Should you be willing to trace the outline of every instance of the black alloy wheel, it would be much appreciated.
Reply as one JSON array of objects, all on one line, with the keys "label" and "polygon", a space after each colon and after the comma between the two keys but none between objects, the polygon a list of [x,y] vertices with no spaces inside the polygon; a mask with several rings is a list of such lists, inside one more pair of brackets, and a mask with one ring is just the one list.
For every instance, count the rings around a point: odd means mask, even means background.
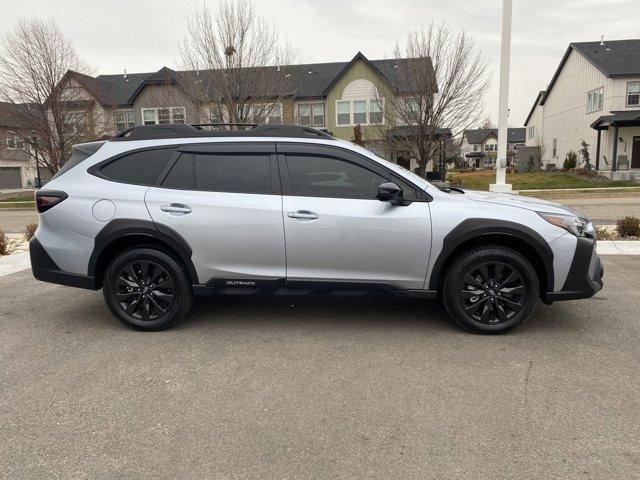
[{"label": "black alloy wheel", "polygon": [[105,273],[102,285],[104,298],[111,311],[118,319],[131,328],[150,331],[166,329],[187,315],[193,301],[191,280],[183,264],[173,254],[147,247],[140,247],[124,251],[111,261]]},{"label": "black alloy wheel", "polygon": [[478,333],[502,333],[522,324],[530,317],[539,298],[540,282],[536,271],[530,262],[520,253],[510,248],[500,245],[486,245],[476,247],[460,253],[447,269],[442,285],[442,298],[447,312],[458,325],[468,330]]},{"label": "black alloy wheel", "polygon": [[173,305],[175,299],[174,290],[174,281],[166,269],[154,262],[146,260],[140,260],[128,263],[121,270],[115,282],[115,289],[114,294],[118,300],[121,307],[126,313],[136,319],[144,321],[154,320],[168,312]]},{"label": "black alloy wheel", "polygon": [[522,276],[515,268],[502,262],[486,262],[477,266],[464,277],[460,292],[460,299],[466,313],[478,322],[489,325],[506,322],[521,310],[524,304],[526,290]]}]

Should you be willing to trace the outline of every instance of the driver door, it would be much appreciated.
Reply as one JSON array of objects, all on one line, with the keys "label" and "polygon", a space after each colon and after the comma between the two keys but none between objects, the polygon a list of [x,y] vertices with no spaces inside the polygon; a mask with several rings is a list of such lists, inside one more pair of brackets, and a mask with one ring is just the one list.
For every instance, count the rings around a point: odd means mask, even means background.
[{"label": "driver door", "polygon": [[[283,185],[283,218],[285,230],[287,284],[298,282],[325,283],[336,282],[361,285],[378,285],[395,289],[423,289],[430,251],[431,235],[429,205],[427,201],[417,196],[414,188],[373,161],[341,149],[304,145],[282,145],[278,144],[279,162]],[[391,180],[403,188],[404,199],[414,200],[406,206],[397,206],[376,199],[378,185]]]}]

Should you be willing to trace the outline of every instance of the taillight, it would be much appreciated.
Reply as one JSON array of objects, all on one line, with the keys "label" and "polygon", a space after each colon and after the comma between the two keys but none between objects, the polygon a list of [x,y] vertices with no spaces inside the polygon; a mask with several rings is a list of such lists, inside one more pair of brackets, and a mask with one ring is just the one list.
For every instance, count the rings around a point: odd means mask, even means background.
[{"label": "taillight", "polygon": [[58,191],[44,191],[40,190],[35,193],[35,198],[36,208],[39,213],[44,213],[58,204],[69,196],[64,192]]}]

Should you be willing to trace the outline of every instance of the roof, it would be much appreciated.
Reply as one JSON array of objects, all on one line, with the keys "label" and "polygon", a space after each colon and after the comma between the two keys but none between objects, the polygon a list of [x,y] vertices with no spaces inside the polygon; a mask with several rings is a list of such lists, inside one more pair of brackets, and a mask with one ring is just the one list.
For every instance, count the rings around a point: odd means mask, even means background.
[{"label": "roof", "polygon": [[29,106],[34,104],[17,104],[5,102],[0,102],[0,127],[13,128],[25,128],[22,119],[29,108]]},{"label": "roof", "polygon": [[[365,62],[394,88],[398,88],[398,79],[395,74],[397,64],[416,59],[393,59],[369,60],[359,51],[350,62],[338,62],[290,65],[282,66],[249,67],[246,69],[270,69],[276,75],[282,75],[282,81],[274,82],[266,82],[274,86],[264,85],[267,90],[257,93],[261,96],[290,96],[296,98],[324,98],[327,92],[352,65],[360,59]],[[178,71],[164,67],[156,72],[133,73],[109,75],[99,75],[94,77],[71,71],[67,74],[72,76],[101,104],[111,106],[130,106],[142,89],[147,85],[171,83],[177,85],[193,76],[202,80],[205,93],[212,90],[208,87],[212,82],[212,78],[217,72],[216,70]],[[269,88],[277,88],[279,91],[268,91]]]},{"label": "roof", "polygon": [[585,57],[590,63],[607,77],[630,76],[640,75],[640,39],[630,39],[626,40],[618,40],[599,42],[575,42],[570,44],[552,78],[545,95],[541,103],[543,106],[571,52],[575,50]]},{"label": "roof", "polygon": [[539,92],[529,113],[524,123],[525,127],[529,124],[528,123],[532,116],[536,108],[544,97],[546,93],[544,90]]},{"label": "roof", "polygon": [[[399,125],[401,126],[396,126],[388,130],[387,135],[394,137],[400,137],[411,136],[413,133],[414,127],[409,125]],[[450,136],[453,134],[449,128],[435,128],[435,136]],[[425,127],[427,130],[431,127],[427,126]]]},{"label": "roof", "polygon": [[[469,144],[482,144],[491,134],[497,138],[498,134],[498,129],[475,129],[473,130],[465,130],[464,135],[466,137]],[[508,128],[508,143],[524,143],[526,140],[526,128]]]},{"label": "roof", "polygon": [[610,115],[601,116],[596,121],[591,124],[591,128],[597,129],[605,129],[611,126],[640,126],[640,110],[627,110],[623,111],[612,111]]}]

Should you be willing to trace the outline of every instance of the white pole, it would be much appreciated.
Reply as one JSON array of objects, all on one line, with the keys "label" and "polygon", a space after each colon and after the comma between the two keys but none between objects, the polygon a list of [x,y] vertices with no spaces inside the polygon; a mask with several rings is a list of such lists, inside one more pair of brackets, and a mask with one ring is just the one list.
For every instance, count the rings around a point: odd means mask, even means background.
[{"label": "white pole", "polygon": [[490,185],[490,190],[496,192],[511,192],[512,188],[511,184],[506,184],[507,139],[508,133],[508,107],[509,85],[510,59],[511,33],[512,5],[512,0],[503,0],[502,25],[501,52],[499,98],[498,147],[496,166],[496,183]]}]

